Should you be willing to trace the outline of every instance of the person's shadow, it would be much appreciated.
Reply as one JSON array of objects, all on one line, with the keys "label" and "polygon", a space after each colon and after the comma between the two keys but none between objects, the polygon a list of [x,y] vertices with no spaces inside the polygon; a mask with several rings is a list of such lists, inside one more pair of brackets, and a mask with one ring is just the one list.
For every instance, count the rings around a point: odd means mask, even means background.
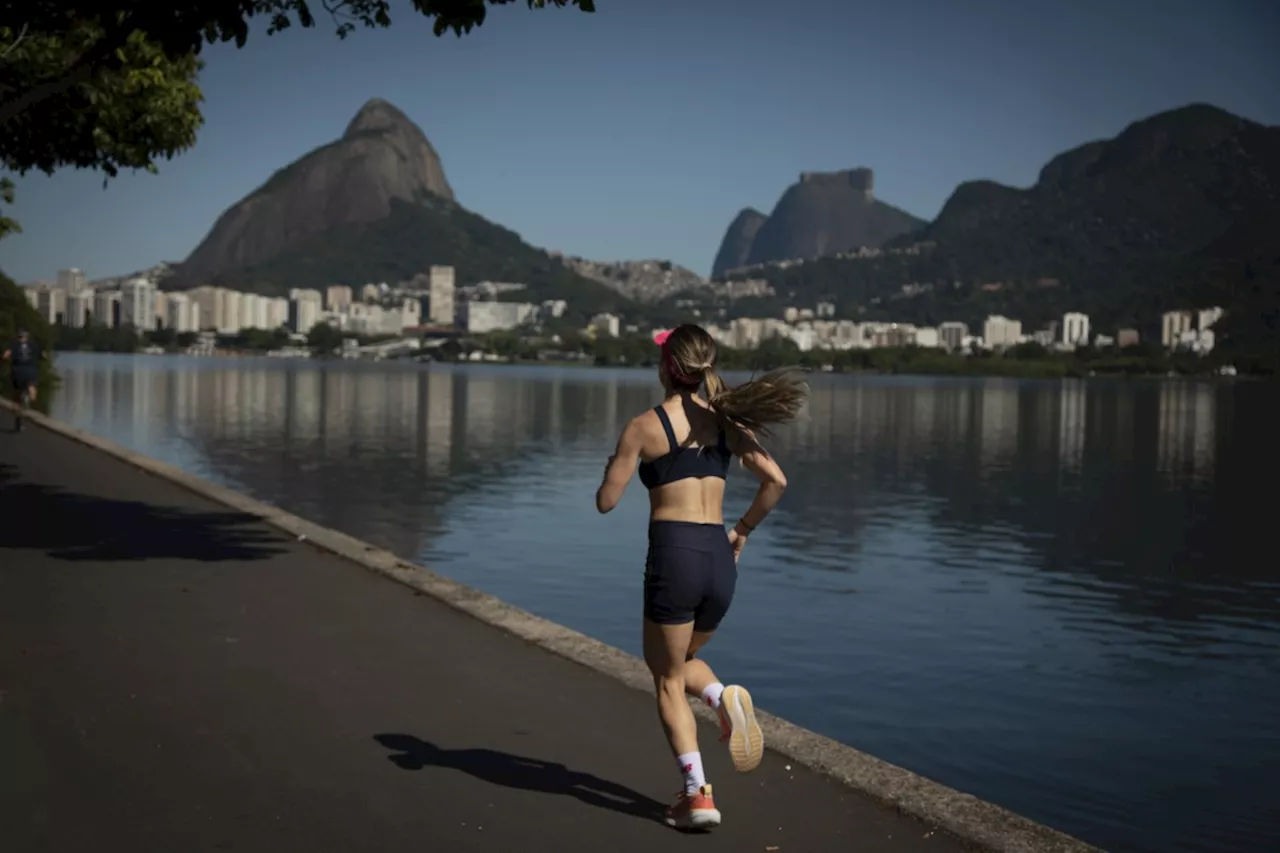
[{"label": "person's shadow", "polygon": [[373,737],[380,744],[394,753],[387,758],[402,769],[416,771],[428,766],[442,767],[460,771],[492,784],[573,797],[586,804],[643,819],[661,821],[665,815],[662,804],[631,789],[586,773],[574,771],[561,764],[481,748],[469,749],[444,749],[413,736],[402,734],[378,734]]}]

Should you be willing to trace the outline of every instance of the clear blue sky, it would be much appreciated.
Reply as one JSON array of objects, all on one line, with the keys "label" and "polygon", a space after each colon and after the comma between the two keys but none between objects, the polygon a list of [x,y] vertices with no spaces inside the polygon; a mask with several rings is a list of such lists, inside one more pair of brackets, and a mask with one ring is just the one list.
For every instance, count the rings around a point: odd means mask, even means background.
[{"label": "clear blue sky", "polygon": [[560,9],[529,13],[522,5],[493,9],[486,25],[463,39],[432,37],[427,22],[403,8],[390,31],[361,31],[340,43],[327,25],[254,39],[242,50],[222,46],[206,51],[204,126],[195,148],[151,174],[124,175],[104,189],[99,174],[69,171],[19,180],[16,213],[26,232],[0,242],[0,267],[19,281],[53,277],[59,267],[79,266],[92,277],[126,273],[160,261],[185,259],[222,211],[294,158],[336,137],[365,100],[378,95],[401,107],[433,140],[460,202],[536,245],[600,259],[662,257],[706,273],[729,220],[745,205],[768,211],[799,172],[866,165],[876,170],[877,196],[922,217],[933,218],[958,182],[979,177],[1028,186],[1049,157],[1080,143],[1113,135],[1135,119],[1192,102],[1208,102],[1265,124],[1280,124],[1280,3],[1268,0],[599,0],[595,16]]}]

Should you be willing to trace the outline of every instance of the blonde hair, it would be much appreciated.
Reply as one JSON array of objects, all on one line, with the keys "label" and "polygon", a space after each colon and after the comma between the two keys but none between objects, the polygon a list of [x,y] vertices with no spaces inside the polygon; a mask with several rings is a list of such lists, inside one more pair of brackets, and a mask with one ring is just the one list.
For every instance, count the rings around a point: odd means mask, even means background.
[{"label": "blonde hair", "polygon": [[717,348],[715,340],[705,329],[693,324],[685,324],[672,331],[663,346],[669,374],[675,384],[703,384],[712,411],[726,428],[736,432],[748,431],[768,436],[771,426],[793,422],[803,406],[809,390],[796,368],[787,368],[771,371],[738,386],[729,386],[716,372]]}]

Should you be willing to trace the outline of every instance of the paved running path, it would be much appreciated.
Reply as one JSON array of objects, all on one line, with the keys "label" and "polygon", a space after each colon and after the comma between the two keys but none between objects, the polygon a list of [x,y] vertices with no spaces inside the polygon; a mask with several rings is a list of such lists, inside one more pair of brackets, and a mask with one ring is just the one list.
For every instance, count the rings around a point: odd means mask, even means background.
[{"label": "paved running path", "polygon": [[770,754],[754,774],[736,775],[710,727],[700,732],[725,824],[714,835],[681,836],[655,819],[679,782],[648,696],[471,619],[435,601],[37,426],[12,435],[7,412],[0,412],[0,849],[8,853],[199,853],[205,851],[333,853],[611,851],[956,851],[957,841]]}]

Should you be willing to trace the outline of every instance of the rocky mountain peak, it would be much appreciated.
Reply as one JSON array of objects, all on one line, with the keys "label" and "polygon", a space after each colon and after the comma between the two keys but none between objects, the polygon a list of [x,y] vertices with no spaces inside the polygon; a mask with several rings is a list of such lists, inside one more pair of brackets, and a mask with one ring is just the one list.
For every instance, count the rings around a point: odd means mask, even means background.
[{"label": "rocky mountain peak", "polygon": [[398,108],[386,100],[374,97],[367,101],[350,121],[343,135],[344,139],[364,133],[387,131],[408,131],[418,135],[424,135],[420,129]]},{"label": "rocky mountain peak", "polygon": [[341,228],[381,221],[390,216],[394,204],[450,203],[456,201],[437,152],[421,129],[403,112],[385,100],[374,98],[363,104],[340,138],[309,152],[273,174],[266,182],[227,210],[177,271],[178,280],[194,284],[210,282],[229,272],[253,268],[320,235]]}]

